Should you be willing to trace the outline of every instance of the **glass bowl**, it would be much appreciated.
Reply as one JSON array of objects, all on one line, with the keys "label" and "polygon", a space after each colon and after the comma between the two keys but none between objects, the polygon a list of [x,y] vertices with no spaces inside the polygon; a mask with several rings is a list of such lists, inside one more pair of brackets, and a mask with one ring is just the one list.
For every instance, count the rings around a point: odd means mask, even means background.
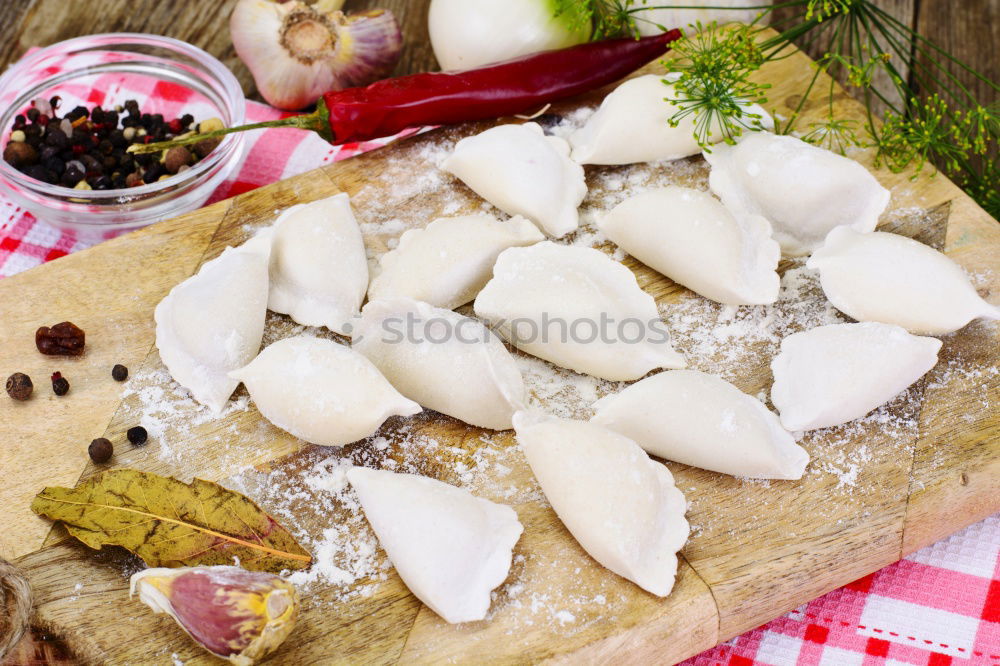
[{"label": "glass bowl", "polygon": [[[63,41],[27,55],[0,77],[0,144],[6,146],[16,114],[25,114],[33,99],[60,96],[59,115],[79,106],[111,109],[135,98],[143,113],[162,113],[167,120],[191,113],[196,123],[217,116],[227,127],[244,123],[245,99],[238,81],[222,63],[201,49],[172,38],[138,33],[116,33],[86,36]],[[0,192],[44,221],[86,237],[108,237],[198,208],[240,162],[244,144],[242,133],[226,135],[215,150],[190,168],[167,179],[127,189],[81,190],[42,182],[26,176],[0,158]]]}]

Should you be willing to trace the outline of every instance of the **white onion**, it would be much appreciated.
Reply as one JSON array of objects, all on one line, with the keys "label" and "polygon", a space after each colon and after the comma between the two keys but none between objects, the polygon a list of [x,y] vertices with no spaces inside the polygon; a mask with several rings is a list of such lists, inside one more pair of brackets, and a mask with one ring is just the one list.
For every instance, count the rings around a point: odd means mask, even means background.
[{"label": "white onion", "polygon": [[589,40],[590,24],[573,26],[575,16],[572,11],[556,17],[552,0],[431,0],[428,19],[431,44],[442,70],[473,68],[540,51],[567,47]]},{"label": "white onion", "polygon": [[[639,10],[633,15],[641,35],[653,35],[661,32],[660,25],[668,29],[680,28],[689,33],[688,26],[699,21],[705,26],[714,20],[720,24],[735,22],[750,23],[764,10],[761,5],[771,5],[771,0],[689,0],[682,2],[667,0],[638,0],[637,5],[651,8]],[[673,4],[682,5],[698,5],[717,8],[691,9],[658,9],[654,7]],[[744,9],[718,9],[725,6]],[[755,9],[745,9],[748,7],[758,7]],[[769,21],[765,20],[761,24],[765,24]]]}]

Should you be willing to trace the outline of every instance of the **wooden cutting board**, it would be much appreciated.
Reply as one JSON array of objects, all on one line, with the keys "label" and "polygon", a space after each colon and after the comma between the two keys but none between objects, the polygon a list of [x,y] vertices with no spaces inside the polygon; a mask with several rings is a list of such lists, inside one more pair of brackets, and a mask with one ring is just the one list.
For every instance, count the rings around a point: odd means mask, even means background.
[{"label": "wooden cutting board", "polygon": [[[65,639],[82,661],[93,663],[207,663],[211,660],[168,620],[127,597],[128,574],[140,567],[134,558],[116,549],[92,552],[29,512],[30,499],[45,485],[70,485],[99,471],[87,459],[86,446],[93,437],[108,436],[117,444],[114,464],[178,476],[222,480],[254,497],[314,547],[324,530],[341,530],[316,557],[336,561],[356,544],[374,544],[358,509],[335,489],[337,459],[426,473],[514,506],[525,526],[509,580],[498,590],[489,621],[450,627],[411,596],[378,550],[370,552],[369,574],[342,585],[321,577],[308,583],[300,625],[272,663],[495,661],[505,663],[548,660],[598,662],[613,656],[669,662],[697,653],[1000,510],[1000,334],[996,325],[975,323],[945,338],[939,365],[903,397],[863,421],[813,434],[802,441],[813,459],[801,482],[753,482],[668,463],[690,503],[691,538],[684,549],[675,591],[664,601],[598,567],[576,544],[541,496],[510,433],[490,434],[436,414],[391,421],[374,438],[339,451],[306,445],[263,421],[240,389],[235,407],[221,420],[210,419],[170,386],[153,343],[152,309],[170,288],[229,245],[239,244],[286,206],[348,191],[374,258],[406,227],[421,226],[437,215],[480,210],[479,197],[433,166],[450,144],[489,125],[482,123],[433,132],[296,177],[122,237],[0,281],[0,374],[24,371],[35,377],[36,397],[23,404],[0,398],[0,522],[0,553],[26,570],[36,595],[37,622]],[[987,300],[1000,301],[1000,226],[943,176],[927,176],[875,172],[894,197],[882,226],[937,245],[971,272]],[[777,341],[763,338],[733,358],[698,358],[708,339],[690,332],[706,322],[730,329],[751,311],[716,308],[626,256],[643,287],[656,297],[667,320],[686,330],[677,341],[694,366],[719,370],[749,393],[765,395],[771,381],[768,363]],[[584,216],[615,202],[631,188],[673,182],[705,188],[707,169],[699,156],[670,165],[589,168]],[[773,84],[770,107],[787,116],[813,73],[808,58],[798,55],[767,65],[759,79]],[[33,349],[33,330],[68,318],[88,331],[87,353],[79,359],[44,358]],[[561,393],[616,390],[611,383],[586,384],[581,378],[523,359],[542,379],[529,384],[536,402],[560,412],[569,409]],[[122,444],[125,428],[152,420],[151,442],[141,449]],[[69,378],[73,389],[64,399],[51,396],[46,376],[57,369]],[[603,93],[555,106],[549,113],[562,118],[599,101]],[[862,119],[862,107],[839,90],[836,104],[840,117]],[[269,315],[269,341],[298,331],[285,317]],[[134,376],[125,387],[110,379],[114,363],[126,363]],[[818,100],[807,100],[805,124],[823,112]],[[871,167],[872,154],[861,150],[851,156]],[[786,281],[800,267],[783,263]],[[586,228],[574,241],[589,244]]]}]

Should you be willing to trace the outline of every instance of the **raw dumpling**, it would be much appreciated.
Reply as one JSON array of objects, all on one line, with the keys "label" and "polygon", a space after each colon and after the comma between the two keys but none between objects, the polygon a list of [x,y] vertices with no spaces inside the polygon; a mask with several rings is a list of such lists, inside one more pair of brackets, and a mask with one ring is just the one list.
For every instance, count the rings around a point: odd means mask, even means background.
[{"label": "raw dumpling", "polygon": [[408,297],[450,310],[471,301],[488,281],[498,254],[509,247],[529,245],[544,240],[544,236],[528,219],[518,216],[502,222],[489,215],[482,214],[437,219],[424,228],[409,230],[403,233],[396,248],[380,258],[381,272],[372,280],[368,290],[369,300],[398,297]]},{"label": "raw dumpling", "polygon": [[[572,151],[572,158],[581,164],[618,165],[661,160],[673,160],[700,153],[701,149],[695,137],[694,115],[690,115],[680,120],[676,126],[671,126],[669,120],[680,109],[671,101],[679,95],[662,75],[649,74],[630,79],[621,84],[604,99],[599,108],[582,127],[573,132],[568,138]],[[759,105],[747,105],[744,123],[772,129],[774,123]],[[721,140],[723,135],[716,125],[711,135],[715,141]]]},{"label": "raw dumpling", "polygon": [[560,245],[547,241],[532,246],[505,250],[498,259],[492,279],[476,298],[474,311],[519,349],[563,367],[609,380],[634,380],[657,368],[680,368],[686,365],[684,358],[671,347],[669,335],[652,297],[641,289],[631,271],[599,250],[585,247]]},{"label": "raw dumpling", "polygon": [[835,307],[856,320],[884,322],[904,327],[912,333],[937,335],[957,331],[975,318],[1000,319],[1000,308],[984,301],[978,294],[961,267],[945,255],[915,240],[897,234],[878,232],[861,234],[843,226],[830,232],[823,247],[816,251],[807,262],[807,267],[819,270],[823,292]]},{"label": "raw dumpling", "polygon": [[631,438],[649,453],[670,460],[734,476],[773,479],[800,479],[809,460],[808,454],[781,425],[777,416],[768,410],[763,403],[720,378],[694,370],[677,370],[659,373],[633,384],[617,394],[607,396],[595,403],[596,413],[592,421]]},{"label": "raw dumpling", "polygon": [[762,216],[750,215],[738,220],[709,193],[677,186],[669,186],[639,194],[623,201],[597,222],[600,230],[623,249],[647,265],[682,285],[711,300],[732,305],[774,303],[778,296],[781,281],[776,271],[781,249],[772,238],[770,223]]},{"label": "raw dumpling", "polygon": [[247,366],[230,373],[230,377],[243,382],[262,415],[275,425],[297,437],[312,443],[327,446],[339,446],[360,440],[374,433],[388,417],[396,415],[412,415],[422,411],[419,405],[399,394],[368,360],[348,347],[326,339],[299,336],[281,340],[267,347]]},{"label": "raw dumpling", "polygon": [[343,193],[311,203],[295,205],[283,212],[270,230],[263,233],[271,239],[269,310],[289,315],[297,323],[309,326],[324,326],[337,333],[346,334],[350,331],[344,325],[358,313],[368,285],[368,269],[365,249],[360,231],[350,206],[348,195]]},{"label": "raw dumpling", "polygon": [[352,342],[353,348],[371,361],[402,394],[424,406],[476,426],[499,430],[512,428],[511,417],[525,403],[525,389],[521,375],[512,356],[497,336],[475,319],[410,299],[398,298],[369,302],[364,308]]},{"label": "raw dumpling", "polygon": [[771,401],[778,410],[784,427],[791,431],[810,430],[838,425],[861,417],[890,400],[915,382],[936,364],[941,341],[933,338],[914,336],[895,325],[867,322],[828,325],[793,334],[782,340],[780,352],[771,362],[774,381],[771,391]]},{"label": "raw dumpling", "polygon": [[523,530],[515,511],[509,507],[476,497],[467,491],[437,480],[417,475],[353,467],[346,475],[359,497],[364,513],[397,572],[413,594],[449,623],[471,622],[484,619],[491,603],[491,591],[507,578],[512,561],[512,550]]},{"label": "raw dumpling", "polygon": [[711,166],[709,182],[712,190],[737,217],[754,214],[763,216],[771,222],[775,237],[785,254],[795,256],[807,254],[820,245],[830,230],[838,226],[849,226],[860,233],[874,230],[879,216],[889,202],[890,194],[864,167],[852,160],[786,135],[780,136],[764,132],[749,132],[735,145],[719,144],[703,155]]},{"label": "raw dumpling", "polygon": [[596,424],[519,411],[514,418],[517,439],[547,499],[560,519],[583,548],[603,566],[658,596],[667,596],[673,587],[677,567],[677,553],[688,539],[689,527],[685,519],[686,501],[666,466],[653,460],[631,439]]},{"label": "raw dumpling", "polygon": [[578,228],[578,207],[587,193],[582,166],[569,159],[569,144],[562,138],[545,135],[541,127],[535,123],[501,125],[457,142],[453,153],[443,163],[442,168],[456,176],[478,194],[501,210],[511,215],[524,215],[550,236],[560,237]]},{"label": "raw dumpling", "polygon": [[268,292],[268,243],[254,239],[237,248],[228,248],[218,257],[202,265],[197,274],[175,286],[155,309],[156,343],[161,359],[175,381],[190,391],[195,400],[219,413],[240,382],[227,376],[229,372],[247,364],[259,351],[264,330]]}]

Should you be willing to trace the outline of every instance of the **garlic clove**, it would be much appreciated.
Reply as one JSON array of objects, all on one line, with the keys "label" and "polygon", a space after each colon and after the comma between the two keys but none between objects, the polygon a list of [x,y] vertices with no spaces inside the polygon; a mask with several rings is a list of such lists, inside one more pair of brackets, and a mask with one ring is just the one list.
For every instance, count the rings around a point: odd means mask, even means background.
[{"label": "garlic clove", "polygon": [[371,10],[350,15],[333,8],[343,3],[338,0],[324,0],[313,5],[297,0],[277,3],[272,0],[239,0],[230,19],[231,34],[237,54],[250,70],[260,93],[273,106],[289,110],[301,109],[313,103],[325,92],[369,83],[390,73],[399,57],[402,45],[402,34],[394,15],[386,10]]},{"label": "garlic clove", "polygon": [[249,666],[277,649],[294,628],[300,598],[292,584],[273,574],[248,571],[234,566],[211,566],[207,567],[153,568],[135,573],[131,579],[130,596],[138,592],[140,600],[157,613],[167,613],[199,644],[213,654],[240,666]]}]

